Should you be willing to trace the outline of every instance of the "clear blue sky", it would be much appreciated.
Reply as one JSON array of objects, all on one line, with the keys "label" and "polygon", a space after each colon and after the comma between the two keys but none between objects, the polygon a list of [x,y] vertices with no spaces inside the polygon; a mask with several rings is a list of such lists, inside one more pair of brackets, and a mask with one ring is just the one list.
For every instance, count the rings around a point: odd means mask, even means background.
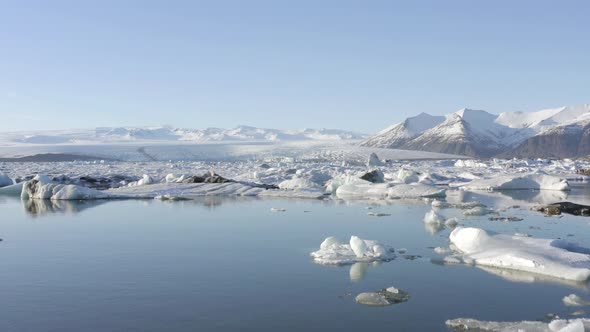
[{"label": "clear blue sky", "polygon": [[338,128],[372,132],[420,112],[442,115],[466,106],[495,113],[590,103],[590,1],[394,1],[296,0],[134,1],[130,0],[0,1],[0,131],[40,129],[89,128],[97,126],[137,126],[165,124],[182,127],[231,127],[239,124],[279,128]]}]

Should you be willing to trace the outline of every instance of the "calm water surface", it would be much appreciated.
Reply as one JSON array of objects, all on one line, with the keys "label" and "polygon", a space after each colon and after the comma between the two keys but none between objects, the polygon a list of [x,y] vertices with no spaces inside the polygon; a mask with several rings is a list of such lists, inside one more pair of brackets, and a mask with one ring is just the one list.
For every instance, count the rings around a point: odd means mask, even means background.
[{"label": "calm water surface", "polygon": [[[16,199],[0,198],[0,239],[0,331],[322,331],[341,330],[447,331],[444,320],[461,317],[505,321],[542,319],[548,312],[567,317],[576,310],[563,305],[561,299],[571,293],[590,298],[587,285],[542,279],[529,275],[460,265],[444,266],[430,261],[438,257],[430,247],[447,246],[449,229],[430,229],[421,221],[430,207],[421,201],[376,205],[366,202],[344,202],[309,200],[208,199],[180,202],[143,201],[139,200],[77,203],[63,202],[38,202],[26,204]],[[463,218],[460,210],[443,210],[444,215],[461,217],[461,223],[504,233],[528,233],[537,237],[563,237],[590,248],[590,219],[579,217],[548,218],[522,207],[502,214],[523,217],[524,221],[508,223],[488,221],[487,217]],[[423,257],[415,260],[397,259],[388,263],[333,267],[315,264],[308,255],[330,234],[346,240],[352,235],[380,241]],[[409,302],[387,307],[368,307],[355,303],[354,298],[359,292],[374,291],[393,285],[412,294]],[[391,213],[386,217],[367,216],[368,206],[375,212]],[[585,190],[572,195],[580,200],[589,197]],[[271,213],[271,207],[285,208],[287,212]]]}]

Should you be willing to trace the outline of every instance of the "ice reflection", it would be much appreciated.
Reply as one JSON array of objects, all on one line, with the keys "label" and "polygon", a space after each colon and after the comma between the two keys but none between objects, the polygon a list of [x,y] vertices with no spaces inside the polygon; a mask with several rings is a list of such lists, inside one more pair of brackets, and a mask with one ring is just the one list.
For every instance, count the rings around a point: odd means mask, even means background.
[{"label": "ice reflection", "polygon": [[503,279],[513,282],[524,283],[547,283],[564,285],[581,289],[590,289],[588,283],[589,282],[578,282],[570,280],[555,278],[537,274],[525,272],[514,270],[502,269],[490,267],[476,266],[476,267],[489,273],[500,277]]},{"label": "ice reflection", "polygon": [[32,199],[23,201],[25,211],[30,215],[35,217],[40,216],[59,213],[68,214],[74,214],[79,213],[87,209],[101,205],[107,202],[106,200],[81,200],[77,201],[59,200],[44,200]]}]

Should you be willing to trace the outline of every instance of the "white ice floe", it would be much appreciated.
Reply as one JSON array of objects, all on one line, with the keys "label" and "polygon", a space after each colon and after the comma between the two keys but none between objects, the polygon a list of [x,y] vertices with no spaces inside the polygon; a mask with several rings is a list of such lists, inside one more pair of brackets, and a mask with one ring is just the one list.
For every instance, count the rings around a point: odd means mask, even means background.
[{"label": "white ice floe", "polygon": [[5,174],[1,172],[0,173],[0,187],[4,187],[9,186],[14,184],[13,180],[8,176]]},{"label": "white ice floe", "polygon": [[250,196],[308,198],[316,199],[324,196],[323,190],[288,190],[266,189],[249,183],[231,182],[225,183],[161,183],[144,186],[124,187],[107,190],[108,194],[122,195],[126,197],[141,198],[152,198],[162,195],[168,195],[187,198],[192,198],[206,196]]},{"label": "white ice floe", "polygon": [[349,183],[339,186],[336,192],[337,197],[345,199],[384,199],[388,198],[392,199],[409,198],[407,199],[418,198],[426,198],[445,197],[446,193],[446,189],[417,183],[413,184],[372,183],[366,182],[355,182]]},{"label": "white ice floe", "polygon": [[582,299],[581,297],[575,294],[571,294],[567,296],[566,296],[562,299],[563,303],[567,306],[590,306],[590,301]]},{"label": "white ice floe", "polygon": [[315,251],[310,254],[314,259],[314,261],[320,264],[333,265],[352,264],[356,262],[387,261],[395,258],[394,248],[381,244],[376,241],[370,240],[364,240],[352,235],[348,244],[343,244],[336,238],[332,236],[325,239],[321,244],[319,250]]},{"label": "white ice floe", "polygon": [[32,199],[68,200],[85,200],[96,199],[117,198],[117,196],[109,194],[103,191],[99,191],[76,185],[68,185],[40,182],[36,180],[32,180],[24,183],[22,187],[21,195],[21,199],[25,200]]},{"label": "white ice floe", "polygon": [[469,190],[516,190],[523,189],[546,190],[568,191],[570,188],[568,181],[558,177],[541,174],[528,174],[526,175],[502,175],[487,179],[477,180],[461,185],[461,188]]},{"label": "white ice floe", "polygon": [[542,239],[500,234],[492,235],[482,229],[457,227],[449,236],[453,249],[457,250],[459,255],[452,257],[463,263],[523,271],[552,277],[578,281],[587,280],[590,276],[590,250],[562,240]]},{"label": "white ice floe", "polygon": [[564,319],[556,319],[548,323],[539,321],[502,322],[486,321],[480,321],[475,319],[463,318],[457,318],[459,319],[447,320],[446,325],[454,329],[462,331],[476,331],[499,332],[583,332],[590,328],[590,320],[585,318],[568,320]]},{"label": "white ice floe", "polygon": [[446,195],[446,189],[428,185],[416,183],[412,184],[398,184],[393,186],[388,189],[387,194],[387,198],[444,198]]},{"label": "white ice floe", "polygon": [[487,215],[493,213],[495,213],[495,211],[482,206],[477,206],[472,208],[471,208],[464,211],[463,214],[466,216],[480,216]]},{"label": "white ice floe", "polygon": [[274,208],[274,207],[269,210],[272,212],[286,212],[286,209],[284,208]]}]

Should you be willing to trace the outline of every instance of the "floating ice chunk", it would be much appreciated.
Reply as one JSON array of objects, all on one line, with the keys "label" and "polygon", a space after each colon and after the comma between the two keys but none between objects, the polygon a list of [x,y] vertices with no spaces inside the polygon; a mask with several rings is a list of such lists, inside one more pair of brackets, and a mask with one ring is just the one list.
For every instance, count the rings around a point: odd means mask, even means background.
[{"label": "floating ice chunk", "polygon": [[442,198],[446,196],[446,189],[440,188],[433,186],[422,184],[417,183],[413,184],[399,184],[395,185],[388,189],[387,194],[388,198]]},{"label": "floating ice chunk", "polygon": [[586,281],[590,276],[590,250],[562,240],[539,239],[509,235],[490,235],[484,230],[477,228],[469,228],[457,227],[449,236],[452,245],[461,255],[457,257],[464,263],[530,272],[557,278],[579,281]]},{"label": "floating ice chunk", "polygon": [[499,332],[583,332],[590,327],[590,320],[585,318],[568,320],[560,319],[553,320],[549,323],[538,321],[503,322],[482,321],[466,318],[457,318],[459,319],[447,320],[446,325],[454,329],[462,331],[476,331]]},{"label": "floating ice chunk", "polygon": [[442,247],[436,247],[432,250],[436,253],[440,255],[442,255],[450,253],[452,251],[448,248]]},{"label": "floating ice chunk", "polygon": [[379,158],[376,153],[371,153],[371,154],[368,159],[367,164],[367,166],[371,167],[372,166],[383,166],[384,164]]},{"label": "floating ice chunk", "polygon": [[567,306],[590,306],[590,301],[585,300],[575,294],[571,294],[569,295],[564,297],[562,301]]},{"label": "floating ice chunk", "polygon": [[26,182],[22,185],[21,198],[24,199],[40,199],[63,200],[83,200],[96,199],[115,198],[118,196],[111,195],[104,192],[75,185],[66,185],[40,182],[36,180],[31,180]]},{"label": "floating ice chunk", "polygon": [[0,187],[4,187],[13,185],[14,183],[12,179],[5,174],[0,172]]},{"label": "floating ice chunk", "polygon": [[389,287],[376,292],[369,292],[361,293],[354,299],[357,303],[370,306],[386,306],[407,301],[408,301],[410,297],[408,293],[402,290],[400,290],[394,287]]},{"label": "floating ice chunk", "polygon": [[388,184],[375,184],[364,181],[366,183],[350,183],[339,186],[336,191],[336,195],[340,198],[353,198],[357,199],[368,198],[372,198],[383,199],[387,197],[389,186]]},{"label": "floating ice chunk", "polygon": [[455,217],[453,217],[448,219],[444,222],[445,226],[452,228],[458,225],[458,219]]},{"label": "floating ice chunk", "polygon": [[416,172],[402,168],[401,168],[398,173],[397,175],[397,179],[401,182],[406,184],[418,182],[420,180],[419,177]]},{"label": "floating ice chunk", "polygon": [[348,244],[343,244],[334,237],[327,237],[322,243],[319,250],[315,251],[310,254],[314,259],[314,261],[320,264],[333,265],[352,264],[356,262],[387,261],[391,260],[395,258],[394,249],[390,247],[371,240],[363,240],[356,236],[352,236]]},{"label": "floating ice chunk", "polygon": [[526,189],[545,190],[568,191],[571,189],[567,180],[553,176],[541,174],[528,174],[526,175],[509,175],[499,176],[489,179],[475,180],[467,184],[462,185],[461,187],[468,190],[513,190]]},{"label": "floating ice chunk", "polygon": [[274,207],[269,210],[272,212],[284,212],[287,210],[284,208],[274,208]]},{"label": "floating ice chunk", "polygon": [[434,234],[438,230],[442,230],[443,225],[451,228],[457,226],[458,222],[457,218],[447,218],[433,210],[425,214],[424,220],[425,224],[429,225],[434,226]]},{"label": "floating ice chunk", "polygon": [[366,305],[371,306],[387,306],[392,304],[393,303],[389,302],[385,296],[379,293],[375,292],[365,292],[357,295],[355,299],[357,303]]},{"label": "floating ice chunk", "polygon": [[480,206],[463,211],[465,212],[462,213],[466,216],[481,216],[493,213],[495,212],[494,210],[490,209]]},{"label": "floating ice chunk", "polygon": [[424,218],[424,222],[428,224],[442,224],[445,222],[445,218],[444,217],[433,210],[432,210],[426,214]]}]

